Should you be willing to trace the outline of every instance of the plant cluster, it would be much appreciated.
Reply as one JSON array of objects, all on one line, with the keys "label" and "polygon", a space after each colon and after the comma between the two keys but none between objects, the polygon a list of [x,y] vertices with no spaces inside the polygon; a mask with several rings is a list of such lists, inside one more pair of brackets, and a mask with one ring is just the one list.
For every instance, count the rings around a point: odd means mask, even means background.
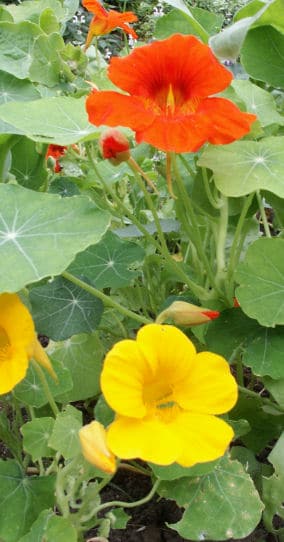
[{"label": "plant cluster", "polygon": [[[4,542],[80,542],[87,539],[90,529],[96,529],[96,541],[108,540],[112,529],[125,529],[130,517],[128,510],[150,501],[156,495],[176,502],[182,513],[179,521],[169,526],[186,540],[223,540],[245,538],[260,524],[280,542],[284,540],[283,513],[284,489],[283,443],[284,439],[284,302],[284,274],[283,205],[284,189],[283,86],[284,23],[283,0],[252,0],[237,11],[229,25],[223,18],[224,2],[188,4],[180,0],[169,0],[140,34],[139,13],[150,14],[143,3],[84,1],[72,0],[24,0],[0,5],[0,395],[0,435],[3,453],[0,462],[0,539]],[[117,473],[135,472],[151,481],[150,492],[137,501],[105,500],[106,491]],[[70,21],[77,24],[82,13],[82,34],[74,41]],[[112,35],[117,56],[110,54]],[[225,8],[232,11],[236,1]]]}]

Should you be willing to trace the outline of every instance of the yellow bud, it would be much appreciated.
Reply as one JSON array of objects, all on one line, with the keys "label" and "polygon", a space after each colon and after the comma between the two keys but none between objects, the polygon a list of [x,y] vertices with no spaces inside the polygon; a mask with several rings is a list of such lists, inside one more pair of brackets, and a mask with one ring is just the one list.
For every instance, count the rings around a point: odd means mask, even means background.
[{"label": "yellow bud", "polygon": [[156,323],[160,324],[169,318],[173,320],[175,324],[185,326],[192,326],[201,324],[206,323],[218,317],[220,312],[215,311],[202,307],[197,306],[193,304],[188,303],[184,301],[174,301],[170,306],[159,314],[156,320]]},{"label": "yellow bud", "polygon": [[88,462],[107,473],[112,474],[116,473],[116,458],[108,448],[106,440],[106,432],[104,426],[97,421],[93,421],[80,429],[79,434],[83,455]]}]

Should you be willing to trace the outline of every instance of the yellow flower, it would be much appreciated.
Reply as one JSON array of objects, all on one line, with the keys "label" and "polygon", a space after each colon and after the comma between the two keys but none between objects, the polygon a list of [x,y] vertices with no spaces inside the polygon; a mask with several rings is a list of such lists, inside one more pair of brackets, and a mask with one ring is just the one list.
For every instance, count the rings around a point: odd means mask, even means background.
[{"label": "yellow flower", "polygon": [[115,421],[107,429],[107,443],[110,450],[120,458],[129,459],[138,458],[161,465],[166,465],[176,462],[183,466],[188,466],[217,459],[223,455],[233,436],[233,430],[226,422],[214,416],[229,411],[237,401],[237,385],[230,372],[228,363],[221,356],[208,352],[196,353],[194,346],[191,342],[179,329],[169,325],[150,324],[145,326],[138,332],[136,340],[123,340],[117,343],[106,356],[101,377],[101,385],[103,393],[108,403],[117,414]]},{"label": "yellow flower", "polygon": [[83,454],[86,460],[98,468],[110,474],[116,473],[116,460],[114,455],[110,451],[107,446],[106,439],[106,432],[102,424],[96,421],[94,421],[82,427],[79,431],[79,435]]},{"label": "yellow flower", "polygon": [[57,378],[54,372],[48,357],[38,341],[37,338],[32,318],[28,310],[16,294],[5,293],[0,295],[0,394],[8,393],[25,377],[28,367],[30,358],[33,358],[46,368],[55,379]]}]

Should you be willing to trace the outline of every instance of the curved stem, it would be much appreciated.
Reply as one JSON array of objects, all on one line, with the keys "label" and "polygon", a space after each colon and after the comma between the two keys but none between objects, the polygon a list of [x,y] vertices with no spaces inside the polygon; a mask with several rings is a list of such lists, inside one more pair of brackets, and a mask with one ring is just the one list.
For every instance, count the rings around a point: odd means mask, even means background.
[{"label": "curved stem", "polygon": [[54,415],[56,417],[59,413],[60,412],[58,408],[51,392],[46,378],[44,372],[38,364],[38,363],[31,359],[31,363],[36,371],[39,377],[44,390],[44,392]]},{"label": "curved stem", "polygon": [[143,498],[137,501],[129,503],[130,502],[117,501],[113,501],[104,503],[94,509],[93,514],[96,514],[105,508],[114,507],[133,508],[144,504],[151,500],[155,493],[161,481],[160,479],[157,479],[152,488],[150,492]]},{"label": "curved stem", "polygon": [[223,202],[220,198],[218,201],[216,200],[211,192],[210,185],[208,178],[207,172],[206,168],[202,168],[202,175],[205,191],[209,202],[212,206],[212,207],[216,209],[220,209],[223,205]]},{"label": "curved stem", "polygon": [[263,203],[263,199],[262,198],[259,190],[257,190],[256,193],[258,204],[264,230],[266,237],[271,238],[270,228],[269,227],[265,210]]},{"label": "curved stem", "polygon": [[122,306],[118,303],[113,300],[113,299],[94,287],[83,281],[77,277],[66,271],[62,273],[62,276],[74,284],[80,287],[101,300],[105,305],[113,308],[117,310],[126,317],[131,318],[143,324],[147,324],[153,321],[136,313]]}]

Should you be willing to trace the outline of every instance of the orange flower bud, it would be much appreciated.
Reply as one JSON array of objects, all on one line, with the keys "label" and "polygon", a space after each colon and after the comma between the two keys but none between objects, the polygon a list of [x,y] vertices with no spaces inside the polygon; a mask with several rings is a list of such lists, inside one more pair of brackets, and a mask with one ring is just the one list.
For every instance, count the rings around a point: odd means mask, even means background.
[{"label": "orange flower bud", "polygon": [[100,148],[103,158],[111,160],[109,161],[114,165],[119,165],[121,162],[128,161],[130,157],[129,143],[126,137],[118,130],[112,127],[102,134],[99,140],[99,144]]},{"label": "orange flower bud", "polygon": [[169,318],[173,320],[175,324],[185,326],[192,326],[201,324],[206,323],[218,317],[220,313],[206,308],[197,306],[183,301],[174,301],[170,306],[159,314],[156,320],[156,323],[160,324]]},{"label": "orange flower bud", "polygon": [[96,421],[94,421],[82,427],[79,431],[79,436],[83,454],[86,460],[93,465],[107,473],[114,474],[116,470],[116,461],[115,457],[109,449],[108,449],[106,441],[106,432],[104,426]]}]

